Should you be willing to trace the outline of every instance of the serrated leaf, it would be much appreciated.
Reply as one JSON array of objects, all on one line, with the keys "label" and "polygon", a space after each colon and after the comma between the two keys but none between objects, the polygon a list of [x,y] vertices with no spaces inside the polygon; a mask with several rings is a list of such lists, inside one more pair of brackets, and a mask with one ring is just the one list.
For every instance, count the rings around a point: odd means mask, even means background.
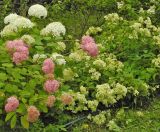
[{"label": "serrated leaf", "polygon": [[11,125],[10,123],[12,129],[13,128],[14,128],[16,124],[17,120],[17,116],[15,115],[14,115],[11,120]]},{"label": "serrated leaf", "polygon": [[11,112],[9,113],[8,113],[5,119],[5,123],[6,122],[11,119],[11,118],[15,113],[16,112]]},{"label": "serrated leaf", "polygon": [[29,122],[27,120],[27,115],[23,116],[21,118],[21,123],[24,128],[28,129],[29,127]]}]

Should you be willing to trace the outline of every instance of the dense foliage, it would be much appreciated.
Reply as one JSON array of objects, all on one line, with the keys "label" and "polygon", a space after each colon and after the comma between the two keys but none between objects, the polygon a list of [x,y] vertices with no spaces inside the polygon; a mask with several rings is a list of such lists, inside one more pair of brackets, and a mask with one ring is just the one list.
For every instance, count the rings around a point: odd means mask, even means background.
[{"label": "dense foliage", "polygon": [[[1,37],[0,42],[0,102],[1,125],[6,125],[10,124],[11,128],[19,127],[21,125],[31,131],[35,129],[47,131],[65,131],[65,127],[73,124],[74,122],[66,123],[76,116],[75,114],[80,116],[76,121],[80,119],[87,118],[98,125],[105,125],[110,131],[122,131],[118,123],[121,118],[123,119],[124,109],[117,110],[120,108],[143,105],[144,101],[155,95],[159,88],[160,70],[160,32],[159,21],[157,16],[159,9],[158,5],[160,1],[147,1],[149,2],[127,0],[123,1],[107,0],[109,1],[100,0],[96,2],[94,0],[74,1],[68,0],[60,1],[56,1],[46,4],[46,9],[44,6],[37,4],[27,8],[21,8],[25,10],[19,15],[12,13],[4,17],[4,26],[0,33]],[[7,1],[2,17],[10,12],[11,1]],[[25,1],[23,6],[27,7],[29,3]],[[53,124],[45,127],[47,123]]]}]

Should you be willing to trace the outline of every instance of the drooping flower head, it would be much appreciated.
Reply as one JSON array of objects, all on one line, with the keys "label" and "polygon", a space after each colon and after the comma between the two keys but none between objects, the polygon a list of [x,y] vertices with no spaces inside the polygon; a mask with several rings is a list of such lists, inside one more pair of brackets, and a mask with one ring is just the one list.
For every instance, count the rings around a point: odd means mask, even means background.
[{"label": "drooping flower head", "polygon": [[61,100],[64,105],[68,105],[72,103],[73,99],[74,98],[70,95],[66,93],[65,93],[61,96]]},{"label": "drooping flower head", "polygon": [[42,70],[45,74],[52,74],[54,72],[54,68],[55,66],[52,60],[53,59],[47,58],[49,59],[45,59],[43,63]]},{"label": "drooping flower head", "polygon": [[48,107],[52,107],[54,104],[56,100],[56,97],[54,95],[50,95],[49,97],[48,95],[47,102],[46,103]]},{"label": "drooping flower head", "polygon": [[33,122],[32,123],[37,121],[40,115],[40,113],[38,109],[34,106],[30,106],[27,110],[28,114],[27,115],[27,119],[29,122]]},{"label": "drooping flower head", "polygon": [[58,89],[60,85],[60,83],[56,80],[47,80],[44,85],[44,90],[49,93],[53,93],[58,90]]},{"label": "drooping flower head", "polygon": [[28,12],[29,16],[33,16],[39,18],[43,18],[41,17],[46,18],[47,16],[47,12],[46,8],[42,5],[38,4],[34,4],[36,5],[32,5],[29,9]]},{"label": "drooping flower head", "polygon": [[98,52],[98,48],[93,38],[89,36],[84,36],[82,37],[81,48],[88,53],[88,55],[92,56],[93,57],[97,56],[99,51]]},{"label": "drooping flower head", "polygon": [[5,106],[5,110],[7,113],[10,112],[15,111],[19,105],[19,101],[16,97],[12,96],[13,97],[9,97],[7,100],[7,102]]}]

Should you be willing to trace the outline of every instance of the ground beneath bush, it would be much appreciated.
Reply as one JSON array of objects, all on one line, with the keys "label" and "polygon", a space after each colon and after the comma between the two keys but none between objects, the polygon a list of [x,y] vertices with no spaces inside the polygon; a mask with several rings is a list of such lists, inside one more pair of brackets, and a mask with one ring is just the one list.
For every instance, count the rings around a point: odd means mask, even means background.
[{"label": "ground beneath bush", "polygon": [[[122,124],[124,124],[125,125],[120,127],[122,127],[121,131],[124,132],[159,132],[160,130],[160,97],[155,98],[148,108],[138,109],[131,109],[125,112],[126,117],[123,119]],[[110,131],[108,130],[104,127],[99,127],[95,126],[95,124],[88,123],[84,124],[82,122],[81,128],[82,126],[81,131],[90,132],[106,132]],[[79,126],[78,124],[73,130],[73,132],[78,132],[80,131]]]}]

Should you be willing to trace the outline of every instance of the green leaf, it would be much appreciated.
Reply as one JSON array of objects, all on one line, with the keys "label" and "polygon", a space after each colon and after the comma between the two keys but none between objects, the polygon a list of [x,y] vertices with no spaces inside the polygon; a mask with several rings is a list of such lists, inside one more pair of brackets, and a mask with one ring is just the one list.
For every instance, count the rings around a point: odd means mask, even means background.
[{"label": "green leaf", "polygon": [[10,68],[14,66],[13,65],[12,63],[5,63],[3,64],[2,65],[2,66]]},{"label": "green leaf", "polygon": [[5,89],[6,92],[13,93],[17,93],[18,89],[18,87],[16,85],[6,84]]},{"label": "green leaf", "polygon": [[24,128],[28,129],[29,127],[29,122],[27,120],[27,115],[23,116],[21,118],[21,123]]},{"label": "green leaf", "polygon": [[15,113],[16,112],[11,112],[9,113],[8,113],[5,119],[5,123],[6,122],[11,119],[11,118]]},{"label": "green leaf", "polygon": [[48,41],[52,39],[51,37],[45,37],[42,39]]},{"label": "green leaf", "polygon": [[7,75],[4,73],[0,73],[0,81],[4,81],[7,80]]},{"label": "green leaf", "polygon": [[[25,105],[21,103],[16,111],[17,112],[23,115],[25,112],[26,114],[26,109]],[[23,101],[22,100],[22,102],[23,102]]]},{"label": "green leaf", "polygon": [[17,116],[15,115],[14,115],[11,120],[11,125],[10,123],[12,129],[13,128],[14,128],[16,124],[17,120]]}]

